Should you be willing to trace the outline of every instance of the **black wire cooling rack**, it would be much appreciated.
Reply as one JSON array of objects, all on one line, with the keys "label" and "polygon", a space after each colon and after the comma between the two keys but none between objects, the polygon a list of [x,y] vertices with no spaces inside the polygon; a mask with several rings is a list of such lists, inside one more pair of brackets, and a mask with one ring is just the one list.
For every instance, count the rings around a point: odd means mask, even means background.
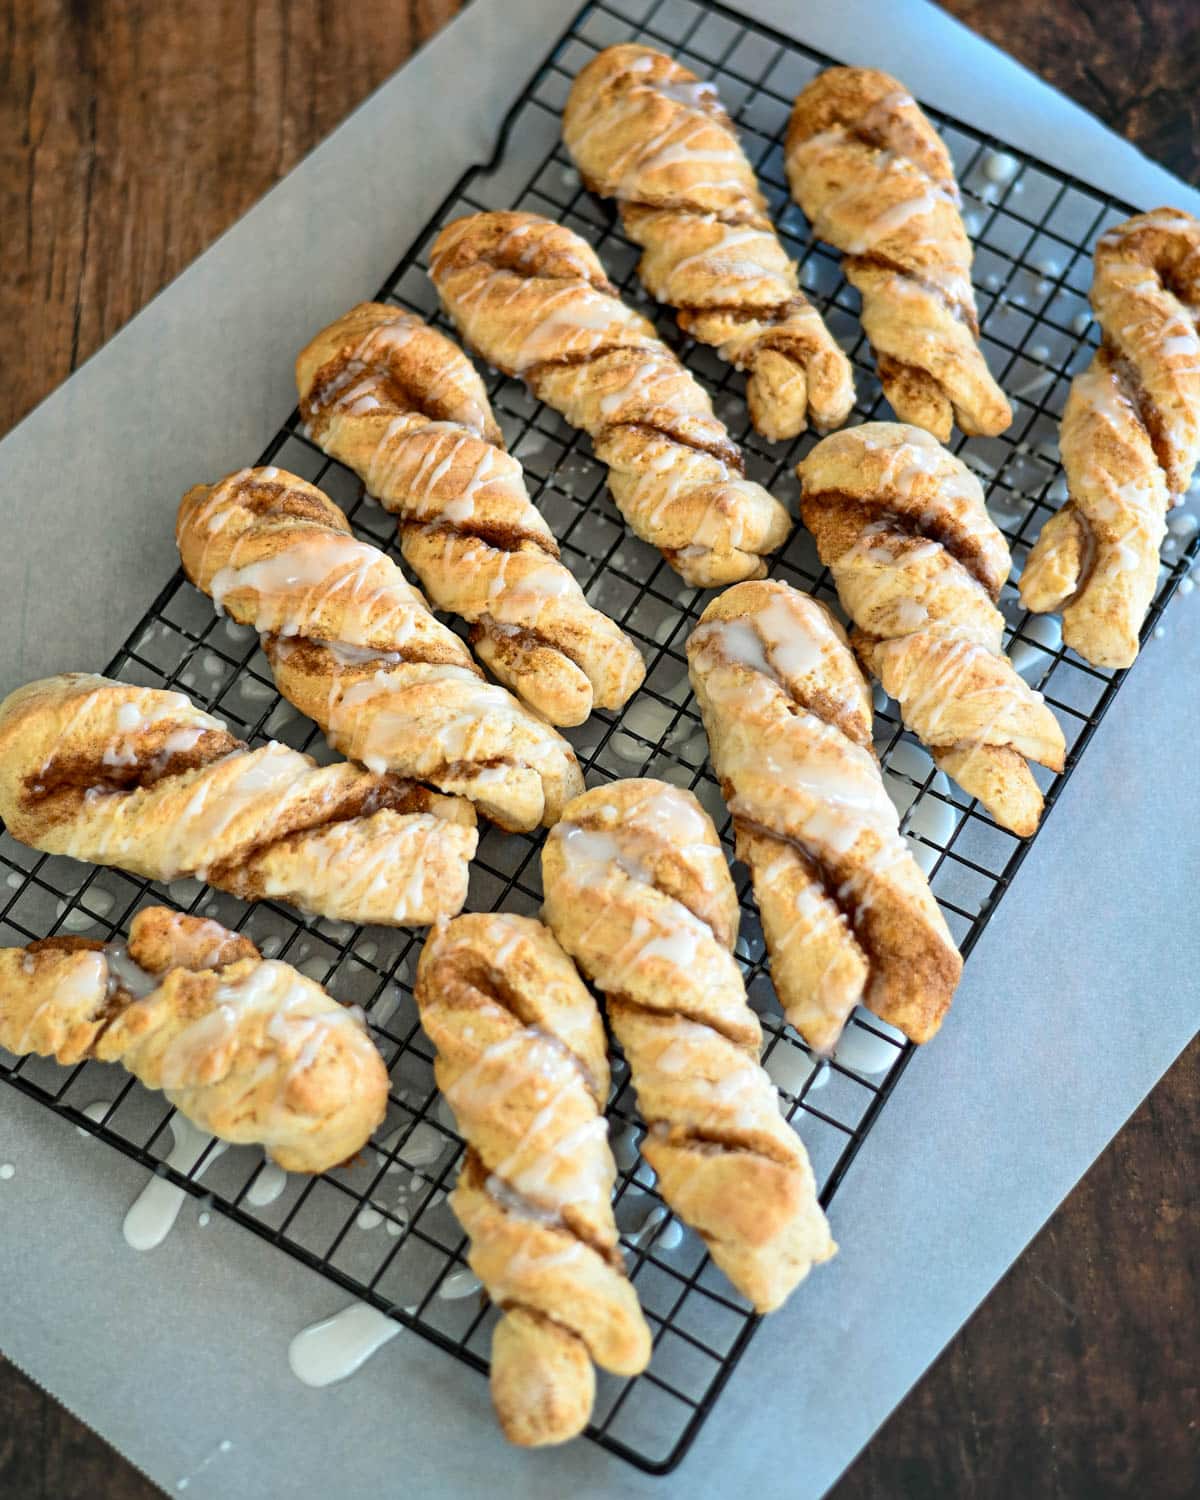
[{"label": "black wire cooling rack", "polygon": [[[461,1145],[433,1083],[431,1050],[420,1031],[411,991],[420,934],[302,919],[269,901],[252,906],[187,880],[161,885],[30,851],[1,834],[0,944],[17,944],[62,931],[110,937],[153,900],[214,916],[364,1008],[393,1078],[387,1120],[357,1166],[318,1178],[280,1181],[248,1147],[169,1154],[172,1110],[114,1068],[91,1062],[70,1070],[0,1052],[1,1077],[482,1371],[495,1318],[465,1263],[465,1242],[446,1204]],[[701,76],[715,80],[753,161],[804,285],[857,366],[859,420],[887,414],[856,317],[857,302],[829,248],[813,241],[787,193],[780,146],[794,94],[831,59],[722,7],[683,0],[601,0],[581,10],[508,113],[491,163],[467,171],[379,293],[444,325],[425,271],[427,248],[441,223],[476,209],[521,207],[561,220],[588,238],[626,297],[642,304],[635,256],[608,207],[586,194],[559,141],[560,114],[572,77],[602,46],[638,38],[673,53]],[[1133,209],[930,108],[956,162],[973,240],[984,349],[1016,412],[1004,436],[956,444],[982,478],[1019,570],[1044,518],[1062,502],[1056,428],[1071,376],[1091,357],[1087,296],[1095,238]],[[647,655],[647,683],[620,715],[600,713],[570,736],[590,781],[645,773],[694,789],[728,837],[728,819],[707,764],[704,734],[687,686],[684,642],[705,601],[621,524],[587,440],[512,381],[491,372],[490,394],[506,438],[588,598],[619,621]],[[591,1437],[644,1470],[662,1474],[680,1461],[751,1338],[758,1320],[709,1263],[697,1238],[668,1216],[636,1151],[641,1129],[621,1060],[610,1112],[619,1179],[615,1208],[636,1287],[656,1337],[650,1370],[631,1382],[601,1375]],[[737,953],[767,1038],[764,1060],[808,1148],[826,1206],[913,1052],[898,1032],[859,1012],[832,1061],[818,1063],[778,1018],[744,870],[737,866],[744,915]],[[313,726],[278,698],[252,631],[221,619],[177,573],[110,664],[108,674],[149,686],[179,687],[253,743],[272,737],[330,759]],[[877,690],[878,748],[907,832],[964,954],[971,950],[1028,850],[941,776]],[[1062,648],[1054,621],[1024,614],[1010,582],[1002,598],[1014,661],[1052,705],[1065,729],[1069,755],[1061,776],[1040,775],[1048,813],[1124,676],[1095,669]],[[794,466],[813,440],[770,448],[748,426],[741,378],[660,315],[659,329],[714,393],[716,409],[745,450],[748,474],[796,509]],[[353,476],[310,444],[294,411],[260,457],[318,483],[350,514],[355,530],[393,551],[394,525]],[[538,910],[540,838],[487,831],[472,870],[468,909]],[[810,538],[798,529],[771,572],[834,601]],[[1144,630],[1147,639],[1198,548],[1180,524],[1168,535],[1159,591]]]}]

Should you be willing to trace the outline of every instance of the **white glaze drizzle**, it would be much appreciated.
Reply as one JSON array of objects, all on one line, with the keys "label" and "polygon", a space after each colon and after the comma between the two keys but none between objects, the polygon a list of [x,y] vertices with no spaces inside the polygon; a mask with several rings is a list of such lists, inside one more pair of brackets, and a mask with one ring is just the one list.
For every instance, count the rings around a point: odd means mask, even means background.
[{"label": "white glaze drizzle", "polygon": [[286,1189],[289,1175],[273,1161],[266,1159],[246,1193],[247,1200],[253,1207],[266,1207],[276,1201]]},{"label": "white glaze drizzle", "polygon": [[323,609],[338,599],[340,637],[350,642],[365,641],[368,631],[386,638],[393,650],[411,636],[428,610],[420,594],[405,581],[395,564],[375,547],[332,532],[307,533],[273,555],[238,567],[236,545],[226,566],[215,574],[208,589],[217,608],[221,610],[230,594],[248,590],[254,595],[253,622],[260,634],[277,633],[286,636],[303,633],[318,623]]},{"label": "white glaze drizzle", "polygon": [[[130,1248],[147,1252],[161,1244],[171,1230],[186,1196],[184,1189],[155,1174],[129,1209],[123,1222],[123,1235]],[[180,1173],[189,1175],[193,1181],[226,1149],[226,1143],[198,1129],[178,1111],[167,1125],[173,1136],[173,1144],[164,1164]],[[207,1150],[208,1154],[199,1170],[196,1165]]]}]

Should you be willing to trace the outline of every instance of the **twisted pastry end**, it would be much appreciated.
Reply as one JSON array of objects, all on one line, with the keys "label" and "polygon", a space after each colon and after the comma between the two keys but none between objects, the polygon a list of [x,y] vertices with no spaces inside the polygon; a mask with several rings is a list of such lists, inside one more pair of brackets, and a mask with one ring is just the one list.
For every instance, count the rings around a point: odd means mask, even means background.
[{"label": "twisted pastry end", "polygon": [[1064,642],[1098,667],[1129,667],[1138,653],[1139,631],[1155,591],[1168,509],[1189,486],[1200,454],[1200,343],[1196,317],[1200,299],[1200,222],[1180,210],[1162,209],[1132,218],[1106,232],[1097,244],[1091,299],[1103,339],[1088,368],[1074,379],[1063,415],[1060,446],[1070,498],[1042,528],[1019,582],[1025,607],[1040,612],[1062,609]]},{"label": "twisted pastry end", "polygon": [[0,1044],[14,1052],[51,1055],[66,1066],[89,1058],[120,1063],[147,1087],[164,1091],[168,1100],[201,1129],[237,1144],[261,1144],[285,1171],[322,1172],[354,1156],[385,1116],[388,1075],[357,1011],[341,1007],[321,987],[286,964],[262,960],[253,943],[212,921],[150,906],[134,917],[127,946],[66,937],[0,950]]}]

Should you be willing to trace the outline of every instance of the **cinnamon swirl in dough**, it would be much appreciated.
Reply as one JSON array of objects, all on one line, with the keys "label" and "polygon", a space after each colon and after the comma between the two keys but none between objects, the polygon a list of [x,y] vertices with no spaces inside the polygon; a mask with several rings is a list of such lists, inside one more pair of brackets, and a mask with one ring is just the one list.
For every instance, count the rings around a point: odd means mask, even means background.
[{"label": "cinnamon swirl in dough", "polygon": [[1130,667],[1138,652],[1139,632],[1156,589],[1167,511],[1189,487],[1200,455],[1200,340],[1197,323],[1200,300],[1200,222],[1180,210],[1161,209],[1114,226],[1098,240],[1091,298],[1103,339],[1088,368],[1074,379],[1063,415],[1060,446],[1070,498],[1043,527],[1019,580],[1022,603],[1036,612],[1062,609],[1064,643],[1099,667]]},{"label": "cinnamon swirl in dough", "polygon": [[703,1237],[716,1264],[761,1313],[779,1307],[811,1267],[835,1253],[803,1143],[780,1115],[777,1092],[758,1061],[762,1033],[732,953],[738,922],[737,896],[713,825],[693,794],[659,781],[638,778],[597,787],[570,803],[543,847],[544,917],[563,946],[605,995],[609,1020],[625,1054],[647,1132],[642,1148],[665,1202]]},{"label": "cinnamon swirl in dough", "polygon": [[575,78],[563,115],[563,138],[589,190],[618,201],[624,233],[644,250],[638,273],[653,297],[678,309],[680,327],[747,375],[747,398],[753,425],[771,441],[789,440],[805,429],[809,418],[822,431],[841,425],[854,402],[851,364],[798,286],[796,269],[773,230],[764,198],[715,88],[674,59],[639,44],[621,44],[601,51]]},{"label": "cinnamon swirl in dough", "polygon": [[482,813],[506,829],[527,830],[553,821],[564,803],[582,787],[582,776],[570,744],[501,687],[485,682],[460,639],[433,616],[420,593],[406,582],[396,564],[376,547],[352,538],[345,515],[320,490],[296,476],[273,467],[238,471],[214,486],[196,485],[182,497],[176,538],[188,578],[234,619],[257,629],[281,693],[324,730],[331,746],[375,771],[393,771],[470,799]]},{"label": "cinnamon swirl in dough", "polygon": [[851,639],[863,662],[900,706],[904,723],[929,747],[936,763],[1003,826],[1024,837],[1036,831],[1044,800],[1027,762],[1033,761],[1060,772],[1066,751],[1062,730],[1041,696],[1025,683],[1002,650],[1004,618],[995,604],[1011,564],[1005,540],[988,515],[977,478],[923,430],[898,424],[868,423],[822,440],[799,466],[804,521],[816,539],[821,561],[831,569],[842,605],[857,627]]},{"label": "cinnamon swirl in dough", "polygon": [[252,751],[180,693],[139,687],[88,674],[65,674],[28,684],[0,703],[0,814],[13,837],[40,850],[118,867],[160,881],[190,874],[244,899],[276,898],[332,919],[392,925],[422,925],[459,911],[467,894],[468,866],[478,839],[470,803],[342,762],[320,767],[311,758],[275,741]]},{"label": "cinnamon swirl in dough", "polygon": [[472,622],[471,644],[489,670],[541,716],[559,727],[582,723],[594,708],[620,710],[645,677],[638,648],[609,618],[589,604],[570,570],[560,561],[557,543],[527,494],[521,464],[506,450],[481,380],[463,353],[443,334],[394,306],[364,302],[317,335],[296,360],[301,411],[312,440],[358,473],[371,493],[398,517],[402,551],[435,606]]},{"label": "cinnamon swirl in dough", "polygon": [[960,196],[948,150],[935,130],[900,82],[874,69],[835,67],[819,74],[796,98],[786,140],[785,163],[793,195],[819,236],[843,251],[843,273],[862,296],[861,325],[875,353],[878,377],[897,417],[948,441],[954,420],[966,434],[995,435],[1007,429],[1013,417],[1008,403],[989,371],[979,345],[978,319],[970,277],[972,253],[959,208]]},{"label": "cinnamon swirl in dough", "polygon": [[505,373],[523,378],[535,395],[592,438],[596,457],[609,468],[608,482],[616,503],[635,534],[658,548],[687,584],[705,588],[766,574],[765,556],[782,545],[791,528],[786,510],[760,486],[744,478],[742,455],[712,411],[710,399],[643,316],[624,306],[589,244],[568,228],[529,213],[480,213],[455,221],[440,232],[432,248],[430,272],[443,303],[467,342]]},{"label": "cinnamon swirl in dough", "polygon": [[527,1447],[562,1442],[581,1432],[591,1413],[595,1381],[593,1363],[626,1377],[640,1373],[651,1357],[650,1335],[625,1270],[611,1204],[615,1173],[603,1110],[610,1089],[605,1034],[595,1003],[552,935],[536,920],[507,913],[466,915],[431,932],[419,961],[415,994],[424,1028],[436,1050],[435,1077],[466,1141],[467,1152],[450,1204],[471,1241],[468,1261],[503,1314],[493,1337],[491,1383],[497,1415],[508,1439]]},{"label": "cinnamon swirl in dough", "polygon": [[709,738],[712,762],[733,817],[738,856],[750,868],[777,994],[788,1019],[811,1046],[831,1050],[855,1004],[862,1003],[917,1042],[927,1041],[941,1024],[961,972],[961,960],[925,877],[907,847],[873,752],[871,695],[839,626],[822,604],[781,581],[738,584],[712,601],[688,641],[689,673]]}]

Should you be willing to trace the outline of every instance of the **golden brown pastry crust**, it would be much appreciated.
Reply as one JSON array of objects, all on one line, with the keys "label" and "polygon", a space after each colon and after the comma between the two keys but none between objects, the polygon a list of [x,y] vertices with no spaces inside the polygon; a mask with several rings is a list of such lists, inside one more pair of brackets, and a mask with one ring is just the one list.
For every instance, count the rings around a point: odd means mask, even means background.
[{"label": "golden brown pastry crust", "polygon": [[484,681],[462,642],[433,616],[420,593],[406,582],[396,564],[376,547],[352,538],[345,515],[318,488],[285,471],[272,467],[238,471],[213,486],[196,485],[182,497],[176,538],[188,578],[236,620],[257,628],[281,693],[324,730],[331,746],[376,771],[391,770],[463,796],[503,828],[527,830],[554,820],[563,804],[583,786],[579,767],[569,743],[502,688]]},{"label": "golden brown pastry crust", "polygon": [[824,438],[799,466],[803,520],[815,537],[822,562],[831,568],[842,605],[857,627],[851,639],[864,663],[900,705],[905,725],[929,747],[937,764],[985,806],[998,823],[1025,837],[1036,830],[1043,804],[1027,761],[1061,771],[1066,750],[1062,730],[1040,696],[1021,679],[1002,650],[1003,618],[994,604],[1011,565],[1005,541],[987,513],[979,483],[967,468],[921,429],[900,424],[870,423]]},{"label": "golden brown pastry crust", "polygon": [[773,230],[764,198],[716,90],[674,59],[642,45],[622,44],[602,50],[575,78],[563,114],[563,138],[589,190],[618,201],[624,233],[644,250],[638,273],[653,297],[678,309],[681,328],[747,374],[747,398],[753,425],[772,442],[793,438],[811,421],[822,431],[842,425],[854,404],[851,364],[798,286],[796,269]]},{"label": "golden brown pastry crust", "polygon": [[842,250],[845,276],[862,294],[862,327],[875,352],[878,376],[898,419],[921,426],[946,442],[955,419],[966,434],[996,435],[1013,420],[1009,404],[989,372],[978,344],[978,320],[970,278],[972,252],[959,209],[960,197],[948,151],[934,129],[899,81],[876,69],[835,67],[819,74],[796,98],[785,144],[785,163],[792,192],[818,235]]},{"label": "golden brown pastry crust", "polygon": [[477,654],[496,677],[551,723],[562,726],[582,724],[594,707],[618,711],[644,679],[644,663],[635,645],[609,618],[588,604],[572,573],[561,563],[556,542],[528,495],[520,463],[507,452],[478,374],[457,345],[413,315],[393,306],[363,302],[318,334],[298,357],[296,369],[302,415],[311,439],[357,472],[371,494],[398,517],[402,551],[435,606],[472,622],[471,641]]},{"label": "golden brown pastry crust", "polygon": [[1062,609],[1064,642],[1098,667],[1124,668],[1136,659],[1141,626],[1155,592],[1167,511],[1189,487],[1200,453],[1200,350],[1196,310],[1200,303],[1200,222],[1180,210],[1160,209],[1114,226],[1098,240],[1091,299],[1103,340],[1088,368],[1074,379],[1063,415],[1059,444],[1070,496],[1059,512],[1044,525],[1019,580],[1022,603],[1038,612]]},{"label": "golden brown pastry crust", "polygon": [[89,674],[65,674],[28,684],[0,703],[0,812],[11,835],[36,848],[117,867],[160,881],[191,874],[247,900],[275,897],[332,919],[392,925],[421,925],[459,911],[467,895],[468,865],[478,839],[470,803],[342,762],[319,767],[311,758],[276,742],[251,750],[180,693],[136,687]]},{"label": "golden brown pastry crust", "polygon": [[21,948],[0,949],[0,1044],[19,1055],[34,1052],[70,1066],[87,1058],[120,1063],[147,1087],[163,1091],[170,1102],[201,1129],[236,1144],[260,1144],[285,1171],[320,1173],[354,1156],[385,1116],[388,1087],[387,1071],[357,1011],[342,1007],[319,986],[285,963],[264,961],[252,943],[209,920],[150,906],[134,917],[127,946],[56,937]]},{"label": "golden brown pastry crust", "polygon": [[961,960],[926,880],[899,833],[898,820],[873,752],[871,695],[839,626],[822,604],[780,581],[739,584],[712,600],[688,642],[689,673],[709,738],[712,761],[734,820],[738,856],[750,869],[771,962],[773,982],[786,1016],[810,1045],[825,1052],[833,1047],[853,1007],[860,1001],[919,1043],[932,1037],[946,1013],[961,972]]},{"label": "golden brown pastry crust", "polygon": [[524,379],[535,395],[591,436],[597,458],[607,466],[612,495],[635,534],[658,548],[689,585],[708,587],[766,574],[765,555],[782,545],[791,528],[787,512],[762,487],[743,478],[743,459],[722,424],[714,417],[708,396],[658,336],[647,319],[623,305],[590,246],[571,230],[531,213],[476,213],[443,228],[432,248],[430,272],[444,305],[467,343],[504,372]]},{"label": "golden brown pastry crust", "polygon": [[468,1148],[450,1203],[471,1241],[468,1261],[504,1314],[493,1338],[492,1389],[497,1415],[508,1439],[526,1447],[562,1442],[579,1433],[590,1415],[594,1390],[593,1361],[620,1375],[637,1375],[650,1360],[650,1336],[624,1268],[610,1201],[615,1174],[603,1111],[610,1085],[604,1031],[595,1003],[551,933],[534,919],[505,913],[466,915],[431,932],[419,961],[415,994],[424,1027],[436,1050],[435,1073]]},{"label": "golden brown pastry crust", "polygon": [[639,1109],[649,1128],[642,1146],[665,1202],[703,1237],[716,1264],[760,1312],[779,1307],[812,1266],[835,1253],[802,1141],[780,1115],[777,1092],[758,1061],[761,1031],[732,953],[739,918],[736,894],[713,825],[693,795],[663,782],[639,778],[596,787],[571,803],[543,847],[544,917],[564,947],[607,998],[608,1019],[628,1061]]}]

